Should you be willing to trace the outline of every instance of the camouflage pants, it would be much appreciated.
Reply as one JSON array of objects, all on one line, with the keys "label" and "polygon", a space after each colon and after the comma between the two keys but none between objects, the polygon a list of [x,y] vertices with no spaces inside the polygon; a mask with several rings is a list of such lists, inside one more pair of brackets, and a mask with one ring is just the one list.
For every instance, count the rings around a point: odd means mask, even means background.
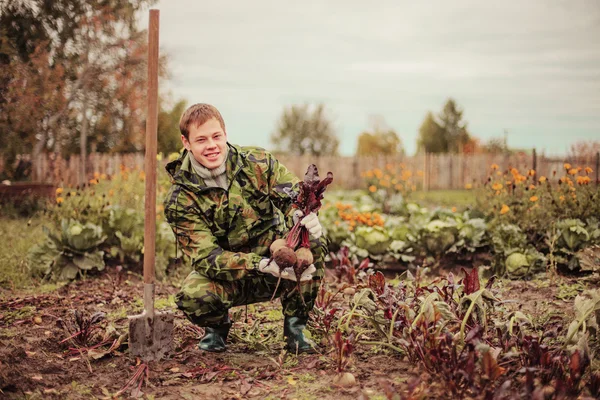
[{"label": "camouflage pants", "polygon": [[[269,274],[264,274],[252,269],[244,278],[233,281],[214,280],[195,271],[191,271],[182,284],[182,288],[176,296],[176,303],[190,321],[199,326],[212,326],[217,325],[227,316],[229,308],[244,305],[267,301],[271,299],[277,285],[277,278]],[[283,315],[290,316],[307,317],[313,307],[324,272],[324,261],[326,246],[311,246],[315,259],[314,264],[317,270],[310,281],[302,282],[300,287],[301,293],[296,290],[296,282],[282,279],[274,297],[281,298]],[[303,304],[301,296],[305,299]]]}]

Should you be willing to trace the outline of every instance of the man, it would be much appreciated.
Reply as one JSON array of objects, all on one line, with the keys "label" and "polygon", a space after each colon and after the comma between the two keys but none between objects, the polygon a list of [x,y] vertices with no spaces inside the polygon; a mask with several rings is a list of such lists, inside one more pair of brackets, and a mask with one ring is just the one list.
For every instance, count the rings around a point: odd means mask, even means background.
[{"label": "man", "polygon": [[[205,334],[198,347],[208,351],[224,351],[231,323],[228,313],[229,308],[268,300],[273,296],[279,277],[283,280],[275,296],[280,296],[284,315],[284,333],[289,351],[297,352],[314,352],[314,344],[305,338],[303,333],[324,272],[324,259],[327,249],[318,218],[314,213],[304,216],[292,207],[292,194],[298,191],[299,179],[264,149],[229,144],[223,118],[216,108],[207,104],[195,104],[184,112],[180,121],[181,138],[185,148],[179,158],[166,166],[172,185],[165,200],[165,214],[184,253],[190,258],[193,270],[183,282],[181,290],[176,297],[176,303],[191,322],[205,328]],[[310,232],[311,246],[315,261],[301,277],[301,291],[294,290],[296,278],[292,270],[281,271],[274,261],[269,262],[269,246],[275,239],[283,237],[299,218]]]}]

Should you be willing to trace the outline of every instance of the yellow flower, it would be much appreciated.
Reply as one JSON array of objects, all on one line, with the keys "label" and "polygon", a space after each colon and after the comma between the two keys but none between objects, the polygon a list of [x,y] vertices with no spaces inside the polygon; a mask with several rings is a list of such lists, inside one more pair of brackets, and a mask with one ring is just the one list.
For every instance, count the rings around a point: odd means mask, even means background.
[{"label": "yellow flower", "polygon": [[576,168],[573,168],[569,170],[568,173],[568,174],[572,175],[576,175],[578,172]]},{"label": "yellow flower", "polygon": [[587,167],[584,169],[587,174],[588,174],[593,172],[593,169],[589,167]]},{"label": "yellow flower", "polygon": [[559,198],[561,202],[564,201],[565,201],[565,196],[563,195],[562,194]]},{"label": "yellow flower", "polygon": [[534,202],[538,201],[538,197],[534,195],[535,196],[531,196],[529,200],[532,202]]},{"label": "yellow flower", "polygon": [[492,170],[498,170],[499,168],[500,167],[496,164],[492,164],[491,167]]},{"label": "yellow flower", "polygon": [[465,186],[465,189],[470,190],[468,189],[472,189],[472,185],[471,183],[467,183]]},{"label": "yellow flower", "polygon": [[510,208],[505,204],[503,204],[501,210],[500,209],[500,214],[505,214],[510,211]]},{"label": "yellow flower", "polygon": [[159,162],[163,160],[163,155],[162,153],[158,153],[156,157],[157,161],[159,161]]},{"label": "yellow flower", "polygon": [[540,176],[539,181],[541,183],[542,183],[546,182],[547,178],[545,176]]},{"label": "yellow flower", "polygon": [[377,191],[377,187],[375,185],[371,185],[369,188],[369,191],[373,193]]},{"label": "yellow flower", "polygon": [[107,179],[107,175],[104,173],[103,172],[100,176],[101,181],[102,180],[106,180]]},{"label": "yellow flower", "polygon": [[63,188],[60,187],[56,189],[56,195],[58,195],[62,193],[63,193]]},{"label": "yellow flower", "polygon": [[64,198],[62,197],[57,197],[56,199],[56,203],[59,204],[63,203],[64,202]]},{"label": "yellow flower", "polygon": [[529,169],[529,176],[535,176],[536,173],[535,170],[531,169],[530,171]]},{"label": "yellow flower", "polygon": [[498,191],[502,189],[503,187],[504,186],[500,183],[494,183],[496,184],[492,185],[492,189]]},{"label": "yellow flower", "polygon": [[502,176],[502,172],[501,171],[497,171],[496,174],[498,176]]},{"label": "yellow flower", "polygon": [[567,170],[571,169],[571,164],[567,163],[565,163],[564,166],[565,170]]},{"label": "yellow flower", "polygon": [[71,191],[70,194],[72,196],[76,196],[77,192],[73,191]]}]

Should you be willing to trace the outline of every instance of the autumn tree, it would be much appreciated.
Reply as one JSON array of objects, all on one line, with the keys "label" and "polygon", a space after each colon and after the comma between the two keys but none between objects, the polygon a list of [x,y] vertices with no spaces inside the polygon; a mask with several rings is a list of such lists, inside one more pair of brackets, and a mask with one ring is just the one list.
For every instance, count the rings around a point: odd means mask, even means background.
[{"label": "autumn tree", "polygon": [[[46,148],[67,155],[78,150],[84,158],[89,148],[88,138],[99,139],[94,146],[115,151],[140,151],[143,143],[146,43],[146,35],[136,27],[136,13],[146,6],[153,4],[156,0],[116,0],[108,3],[79,0],[43,0],[19,1],[15,0],[0,8],[0,26],[5,28],[0,33],[0,61],[8,72],[0,80],[0,102],[13,116],[12,120],[0,120],[0,129],[5,132],[15,132],[15,118],[30,118],[32,126],[21,132],[32,145],[34,157]],[[27,80],[25,86],[19,86],[19,77],[13,73],[30,65],[32,57],[42,50],[47,52],[47,69],[52,73],[63,73],[63,84],[60,90],[49,91],[37,80]],[[11,109],[5,95],[13,90],[28,92],[47,92],[45,101],[61,105],[53,110],[50,106],[43,116],[20,114],[18,108]]]},{"label": "autumn tree", "polygon": [[333,125],[325,114],[325,108],[323,104],[312,106],[306,104],[302,105],[294,105],[285,108],[278,122],[276,130],[271,136],[273,142],[277,151],[295,155],[309,155],[313,156],[336,155],[339,144]]},{"label": "autumn tree", "polygon": [[370,119],[370,128],[360,134],[358,140],[357,155],[395,155],[404,153],[402,142],[397,133],[387,125],[383,117],[379,116],[372,116]]}]

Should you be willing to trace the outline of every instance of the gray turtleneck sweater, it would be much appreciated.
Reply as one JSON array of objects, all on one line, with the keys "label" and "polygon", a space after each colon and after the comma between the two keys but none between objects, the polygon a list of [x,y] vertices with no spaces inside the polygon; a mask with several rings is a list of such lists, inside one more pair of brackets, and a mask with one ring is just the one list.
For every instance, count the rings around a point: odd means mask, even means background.
[{"label": "gray turtleneck sweater", "polygon": [[205,184],[209,187],[220,187],[227,190],[228,188],[228,183],[227,179],[226,170],[227,152],[223,163],[219,166],[213,169],[209,169],[200,164],[190,152],[190,158],[191,164],[195,172],[204,180]]}]

